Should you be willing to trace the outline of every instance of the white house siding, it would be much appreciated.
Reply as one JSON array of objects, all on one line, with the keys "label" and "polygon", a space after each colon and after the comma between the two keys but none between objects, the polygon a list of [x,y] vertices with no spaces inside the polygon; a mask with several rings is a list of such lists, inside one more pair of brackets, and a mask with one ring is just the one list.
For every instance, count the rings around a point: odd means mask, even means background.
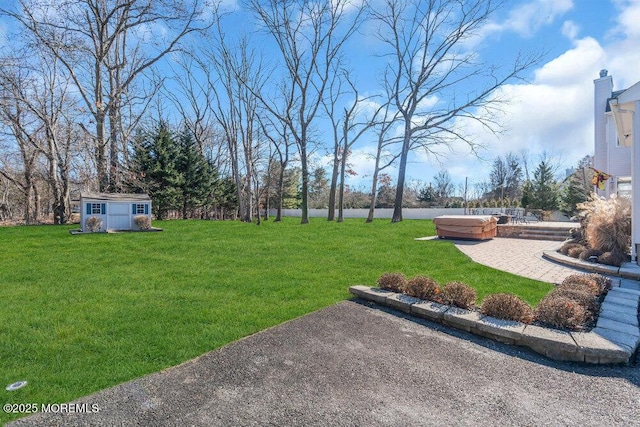
[{"label": "white house siding", "polygon": [[595,156],[594,167],[599,170],[606,171],[608,162],[607,135],[607,116],[606,118],[607,101],[611,96],[613,88],[613,83],[612,76],[607,76],[594,80],[594,128]]},{"label": "white house siding", "polygon": [[610,112],[607,116],[607,144],[609,153],[608,154],[608,163],[607,168],[603,171],[615,176],[630,176],[631,172],[631,147],[619,146],[617,142],[617,134],[614,120]]}]

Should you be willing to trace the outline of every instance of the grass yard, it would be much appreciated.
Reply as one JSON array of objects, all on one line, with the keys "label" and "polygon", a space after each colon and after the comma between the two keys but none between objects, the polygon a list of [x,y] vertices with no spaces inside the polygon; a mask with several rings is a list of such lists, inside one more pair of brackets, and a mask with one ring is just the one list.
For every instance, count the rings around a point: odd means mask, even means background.
[{"label": "grass yard", "polygon": [[[551,285],[511,275],[473,263],[449,241],[417,241],[413,238],[435,234],[432,221],[406,220],[395,225],[384,219],[366,225],[362,219],[335,223],[313,218],[309,225],[299,225],[299,219],[287,219],[281,223],[266,222],[261,226],[237,222],[187,221],[153,222],[165,232],[104,234],[72,236],[67,231],[78,226],[39,226],[0,228],[0,403],[61,403],[179,363],[256,332],[349,298],[347,287],[356,284],[373,285],[382,272],[403,272],[406,276],[429,275],[441,283],[454,280],[463,281],[475,287],[481,300],[487,293],[512,292],[535,304],[551,290]],[[5,385],[24,379],[30,384],[16,392],[5,392]],[[19,417],[1,412],[0,423]]]}]

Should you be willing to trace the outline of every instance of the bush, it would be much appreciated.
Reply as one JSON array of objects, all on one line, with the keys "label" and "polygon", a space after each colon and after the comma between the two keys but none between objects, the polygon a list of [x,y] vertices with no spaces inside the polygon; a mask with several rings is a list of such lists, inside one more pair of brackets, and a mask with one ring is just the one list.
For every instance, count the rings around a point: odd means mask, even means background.
[{"label": "bush", "polygon": [[595,317],[599,310],[599,303],[597,297],[581,289],[574,289],[566,287],[558,287],[549,294],[555,297],[564,297],[573,300],[582,306],[586,312],[585,320],[590,319]]},{"label": "bush", "polygon": [[623,253],[619,251],[609,251],[611,252],[606,252],[601,255],[598,259],[598,263],[619,267],[628,261],[628,257]]},{"label": "bush", "polygon": [[527,303],[516,295],[505,293],[491,294],[485,298],[481,307],[481,311],[483,314],[501,319],[510,320],[526,323],[530,323],[533,319],[533,310]]},{"label": "bush", "polygon": [[591,248],[597,249],[603,252],[617,252],[626,254],[631,244],[631,205],[629,200],[623,197],[612,196],[608,199],[601,198],[592,192],[589,201],[576,205],[580,211],[579,215],[583,220],[584,236],[587,243]]},{"label": "bush", "polygon": [[137,227],[141,230],[150,230],[151,228],[151,222],[148,216],[144,215],[139,215],[134,217],[134,222]]},{"label": "bush", "polygon": [[401,273],[384,273],[378,278],[377,283],[380,288],[389,290],[395,292],[404,292],[407,282],[406,277]]},{"label": "bush", "polygon": [[[591,261],[595,262],[600,255],[602,255],[602,251],[601,251],[597,249],[586,249],[579,255],[579,259],[585,261]],[[594,259],[590,259],[591,257],[595,257]]]},{"label": "bush", "polygon": [[609,278],[596,273],[591,273],[593,274],[588,274],[587,276],[594,280],[597,284],[599,286],[601,294],[611,289],[612,283],[610,278],[609,280]]},{"label": "bush", "polygon": [[576,242],[568,242],[564,244],[563,244],[559,251],[560,251],[560,253],[564,255],[568,255],[568,251],[573,248],[578,247],[585,247],[581,244]]},{"label": "bush", "polygon": [[550,294],[541,300],[535,310],[535,316],[538,321],[547,325],[558,328],[564,328],[574,330],[578,330],[586,323],[587,315],[586,311],[582,305],[571,299],[566,297]]},{"label": "bush", "polygon": [[428,277],[422,276],[417,276],[408,281],[405,287],[405,293],[411,296],[425,300],[438,301],[441,293],[440,287],[436,281]]},{"label": "bush", "polygon": [[583,251],[587,250],[586,246],[580,245],[577,246],[572,247],[567,251],[567,255],[574,258],[578,258]]},{"label": "bush", "polygon": [[86,219],[85,224],[87,231],[92,232],[96,232],[100,231],[103,225],[103,220],[98,217],[90,217]]},{"label": "bush", "polygon": [[562,283],[558,288],[564,287],[570,289],[582,290],[594,296],[598,296],[601,292],[601,288],[597,281],[590,275],[586,274],[574,274],[565,278]]},{"label": "bush", "polygon": [[445,304],[467,309],[475,305],[477,294],[473,288],[466,284],[459,282],[448,282],[442,291],[442,299]]}]

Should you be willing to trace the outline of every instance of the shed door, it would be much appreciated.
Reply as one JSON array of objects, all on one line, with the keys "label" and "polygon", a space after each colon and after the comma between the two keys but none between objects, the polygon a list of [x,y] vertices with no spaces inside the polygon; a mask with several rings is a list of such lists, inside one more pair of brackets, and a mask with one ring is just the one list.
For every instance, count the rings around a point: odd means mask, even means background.
[{"label": "shed door", "polygon": [[126,230],[131,229],[130,204],[128,203],[112,203],[114,202],[108,204],[108,228],[115,230]]}]

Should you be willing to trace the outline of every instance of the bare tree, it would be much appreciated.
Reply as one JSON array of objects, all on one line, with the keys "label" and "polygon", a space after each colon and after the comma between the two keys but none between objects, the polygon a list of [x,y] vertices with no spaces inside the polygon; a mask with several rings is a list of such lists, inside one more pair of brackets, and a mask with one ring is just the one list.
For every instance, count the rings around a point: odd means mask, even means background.
[{"label": "bare tree", "polygon": [[452,196],[455,190],[454,185],[452,182],[451,177],[448,171],[443,169],[441,170],[433,177],[434,181],[434,187],[435,195],[441,202],[445,199]]},{"label": "bare tree", "polygon": [[0,12],[13,18],[34,42],[43,46],[59,60],[71,79],[95,127],[94,132],[90,133],[95,143],[95,160],[100,191],[117,188],[120,157],[125,151],[120,148],[127,143],[123,117],[127,117],[129,122],[128,129],[133,129],[151,99],[150,94],[157,92],[160,82],[149,78],[149,71],[165,56],[179,47],[179,42],[190,33],[204,30],[210,25],[202,19],[204,9],[201,0],[71,0],[63,4],[42,0],[19,0],[12,6],[0,8]]},{"label": "bare tree", "polygon": [[10,147],[15,147],[15,150],[4,149],[4,155],[0,157],[0,174],[17,188],[22,195],[24,220],[26,224],[38,223],[40,211],[40,201],[37,184],[39,160],[41,153],[38,147],[43,135],[43,123],[35,118],[23,101],[30,96],[27,89],[31,84],[28,70],[20,68],[16,62],[5,60],[0,70],[0,86],[1,90],[0,99],[0,121],[3,125],[2,133],[3,139],[11,139],[5,144]]},{"label": "bare tree", "polygon": [[[323,104],[332,125],[333,141],[333,157],[328,212],[328,222],[335,219],[336,194],[338,198],[338,222],[343,222],[343,209],[345,185],[345,178],[348,162],[348,158],[352,146],[374,125],[377,116],[384,107],[380,106],[369,116],[357,121],[362,112],[362,105],[369,101],[372,97],[361,98],[355,85],[347,72],[343,71],[335,73],[328,89],[329,95]],[[353,98],[342,110],[342,114],[338,117],[337,105],[341,95],[350,94]],[[345,83],[349,85],[349,91],[343,91],[341,87]],[[338,178],[340,183],[338,188]]]},{"label": "bare tree", "polygon": [[[202,50],[202,57],[199,61],[199,67],[207,77],[212,97],[210,110],[217,123],[224,133],[228,144],[228,154],[233,178],[236,184],[236,188],[241,221],[251,222],[253,215],[253,204],[256,200],[254,192],[258,187],[254,181],[258,175],[254,169],[265,146],[258,136],[259,130],[258,112],[259,102],[258,94],[267,80],[266,68],[262,65],[260,55],[250,47],[248,38],[243,36],[236,46],[226,39],[222,26],[222,15],[217,15],[217,36],[212,49]],[[207,69],[212,69],[215,73],[210,73]]]},{"label": "bare tree", "polygon": [[287,128],[278,126],[273,120],[273,117],[267,114],[259,115],[259,120],[263,135],[269,140],[275,153],[271,155],[270,162],[268,169],[268,176],[272,168],[271,163],[277,160],[277,165],[275,168],[278,174],[276,181],[277,197],[278,202],[275,222],[280,222],[282,219],[282,213],[285,190],[285,175],[295,143],[291,139],[290,134]]},{"label": "bare tree", "polygon": [[368,216],[365,223],[371,223],[374,218],[377,194],[378,179],[380,172],[395,163],[399,155],[393,153],[387,149],[397,142],[395,138],[389,137],[388,133],[397,122],[400,114],[396,111],[391,111],[391,106],[390,102],[386,102],[382,106],[383,115],[379,123],[374,125],[377,131],[377,145],[375,157],[374,170],[372,178],[372,183]]},{"label": "bare tree", "polygon": [[333,72],[340,61],[342,48],[345,43],[356,30],[362,16],[362,9],[356,8],[347,0],[338,0],[331,2],[315,2],[308,0],[294,2],[248,0],[249,5],[258,17],[265,31],[272,36],[280,52],[286,84],[286,100],[262,93],[260,98],[265,107],[288,129],[296,143],[300,157],[302,173],[302,214],[301,223],[308,223],[308,207],[309,169],[308,160],[311,126],[315,122]]},{"label": "bare tree", "polygon": [[[380,25],[378,36],[388,50],[388,61],[384,84],[402,118],[403,126],[403,138],[399,164],[396,196],[392,222],[402,221],[402,204],[408,154],[415,145],[434,155],[437,146],[450,147],[454,140],[464,141],[473,150],[477,143],[455,126],[455,120],[464,119],[473,120],[494,131],[500,127],[492,114],[502,100],[491,95],[499,88],[539,61],[536,56],[518,57],[507,71],[480,63],[473,49],[465,49],[464,43],[476,34],[495,12],[497,4],[490,0],[414,0],[402,2],[386,0],[384,6],[370,9]],[[476,90],[462,94],[455,92],[463,82],[475,84]]]}]

